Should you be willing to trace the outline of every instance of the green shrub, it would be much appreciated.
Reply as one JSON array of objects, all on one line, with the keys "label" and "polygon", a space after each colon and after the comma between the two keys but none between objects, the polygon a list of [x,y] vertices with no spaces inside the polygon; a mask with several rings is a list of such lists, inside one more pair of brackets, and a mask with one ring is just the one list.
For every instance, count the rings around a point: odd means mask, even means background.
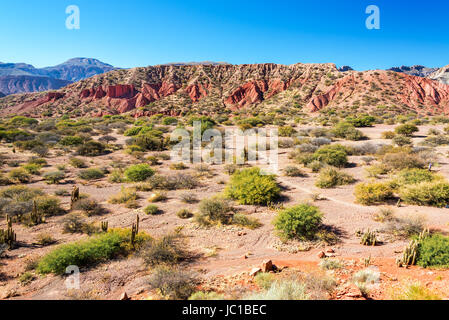
[{"label": "green shrub", "polygon": [[336,137],[344,139],[356,141],[361,140],[366,138],[361,131],[355,128],[351,123],[345,122],[339,122],[335,127],[332,131],[332,132]]},{"label": "green shrub", "polygon": [[426,238],[419,243],[419,252],[417,262],[418,265],[424,267],[449,267],[449,237],[437,234]]},{"label": "green shrub", "polygon": [[86,168],[87,166],[84,160],[78,158],[72,157],[74,158],[70,158],[69,162],[71,163],[69,164],[75,168]]},{"label": "green shrub", "polygon": [[138,164],[132,166],[125,170],[124,174],[126,179],[126,180],[134,182],[141,182],[146,180],[152,176],[153,176],[155,172],[154,171],[149,165],[145,164]]},{"label": "green shrub", "polygon": [[431,182],[435,180],[441,178],[430,172],[428,170],[415,168],[413,169],[405,169],[400,171],[397,176],[396,181],[399,185],[404,185],[417,184],[423,182]]},{"label": "green shrub", "polygon": [[279,136],[282,137],[292,137],[296,132],[296,131],[293,127],[289,126],[283,126],[278,129],[279,131]]},{"label": "green shrub", "polygon": [[83,144],[83,140],[81,137],[77,136],[66,136],[59,141],[60,144],[64,146],[77,146]]},{"label": "green shrub", "polygon": [[274,224],[280,235],[285,238],[289,239],[293,238],[300,239],[313,239],[321,226],[322,220],[322,214],[318,208],[314,206],[306,204],[302,204],[280,211],[275,219]]},{"label": "green shrub", "polygon": [[253,294],[246,298],[248,300],[309,300],[310,296],[307,292],[305,284],[296,280],[280,280],[273,282],[268,290],[259,293]]},{"label": "green shrub", "polygon": [[73,209],[81,211],[88,216],[100,215],[104,213],[105,211],[101,204],[99,204],[96,200],[92,199],[80,199],[74,203]]},{"label": "green shrub", "polygon": [[284,170],[284,172],[285,176],[292,177],[304,177],[305,175],[298,167],[294,166],[287,166]]},{"label": "green shrub", "polygon": [[40,196],[36,198],[35,198],[37,206],[38,212],[48,217],[50,216],[54,216],[59,215],[65,212],[63,208],[62,209],[60,201],[58,198],[49,196]]},{"label": "green shrub", "polygon": [[231,224],[236,225],[250,229],[255,229],[260,228],[261,224],[257,218],[248,217],[247,215],[240,213],[236,213],[232,218]]},{"label": "green shrub", "polygon": [[399,126],[395,128],[395,133],[402,135],[409,136],[414,135],[412,134],[419,131],[419,130],[417,126],[413,124],[408,123]]},{"label": "green shrub", "polygon": [[340,171],[335,168],[329,167],[321,170],[315,185],[320,188],[332,188],[336,186],[345,185],[353,183],[356,180],[352,176],[346,173]]},{"label": "green shrub", "polygon": [[268,273],[262,272],[256,275],[254,279],[255,283],[261,288],[267,290],[271,287],[272,283],[275,281],[275,277],[272,273]]},{"label": "green shrub", "polygon": [[230,182],[225,191],[226,196],[233,199],[238,200],[240,204],[249,205],[266,205],[272,202],[279,197],[280,189],[277,184],[274,176],[270,175],[262,175],[260,168],[251,168],[238,171],[232,175]]},{"label": "green shrub", "polygon": [[345,147],[340,145],[327,145],[322,147],[314,153],[314,159],[329,165],[337,167],[343,167],[348,164],[347,152]]},{"label": "green shrub", "polygon": [[8,175],[9,179],[17,183],[28,183],[31,181],[31,177],[30,175],[25,169],[21,168],[17,168],[12,170],[11,170]]},{"label": "green shrub", "polygon": [[400,188],[399,193],[402,200],[407,203],[416,205],[429,206],[440,207],[444,207],[449,204],[449,183],[444,181],[437,181],[435,182],[423,182],[418,184],[406,186]]},{"label": "green shrub", "polygon": [[205,301],[209,300],[213,301],[224,300],[224,296],[215,292],[208,292],[198,291],[191,295],[191,297],[187,300],[198,301]]},{"label": "green shrub", "polygon": [[110,198],[109,202],[113,204],[124,204],[128,208],[136,208],[138,207],[137,200],[139,197],[135,189],[133,188],[126,188],[122,187],[121,192],[118,194]]},{"label": "green shrub", "polygon": [[404,152],[400,152],[396,153],[388,153],[383,156],[382,160],[382,164],[389,170],[399,170],[417,168],[424,168],[426,165],[425,161],[421,159],[418,155]]},{"label": "green shrub", "polygon": [[161,212],[158,207],[159,206],[154,205],[151,205],[147,206],[144,210],[145,214],[150,215],[156,215],[160,213]]},{"label": "green shrub", "polygon": [[106,146],[103,144],[99,142],[93,141],[89,141],[84,144],[79,146],[77,149],[77,153],[82,156],[91,156],[91,157],[103,155],[106,151]]},{"label": "green shrub", "polygon": [[392,198],[393,196],[393,190],[389,183],[384,183],[378,182],[380,183],[362,183],[357,185],[354,192],[357,202],[366,205],[380,204]]},{"label": "green shrub", "polygon": [[393,137],[392,142],[397,145],[400,146],[412,145],[412,140],[409,136],[401,135],[395,135],[397,136]]},{"label": "green shrub", "polygon": [[172,175],[154,175],[148,179],[148,183],[152,189],[167,190],[194,189],[199,185],[198,179],[188,174],[180,173]]},{"label": "green shrub", "polygon": [[96,180],[104,178],[105,176],[104,172],[102,170],[95,168],[92,168],[88,169],[82,170],[78,173],[78,177],[79,177],[84,180]]},{"label": "green shrub", "polygon": [[185,209],[181,209],[181,210],[177,212],[177,216],[182,219],[188,219],[192,217],[193,217],[193,215],[189,210]]},{"label": "green shrub", "polygon": [[[39,262],[37,268],[37,272],[44,274],[54,273],[60,275],[64,274],[68,266],[75,265],[79,267],[89,267],[95,264],[106,261],[119,256],[125,256],[132,251],[132,245],[130,244],[131,230],[112,230],[107,233],[98,235],[88,239],[68,244],[62,245],[52,251],[43,257]],[[136,237],[136,243],[139,248],[148,237],[143,233],[139,233]]]},{"label": "green shrub", "polygon": [[44,180],[49,184],[59,184],[64,178],[65,180],[65,173],[62,171],[51,171],[53,172],[48,172],[43,175]]},{"label": "green shrub", "polygon": [[199,213],[195,214],[195,219],[199,224],[204,225],[208,225],[214,223],[229,224],[231,221],[233,215],[229,214],[234,212],[234,209],[228,200],[216,197],[214,198],[204,199],[200,202],[199,209]]}]

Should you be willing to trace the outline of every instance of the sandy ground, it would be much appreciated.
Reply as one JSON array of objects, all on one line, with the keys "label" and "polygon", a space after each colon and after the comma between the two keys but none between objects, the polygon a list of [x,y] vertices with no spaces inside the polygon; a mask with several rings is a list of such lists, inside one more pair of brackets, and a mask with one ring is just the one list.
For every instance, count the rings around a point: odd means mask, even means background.
[{"label": "sandy ground", "polygon": [[[167,192],[168,200],[157,204],[164,214],[149,217],[141,211],[148,204],[147,200],[152,192],[139,192],[141,209],[128,209],[121,205],[112,205],[107,202],[109,198],[119,192],[123,184],[111,184],[104,180],[79,185],[82,192],[99,201],[110,211],[106,216],[87,218],[90,222],[108,220],[110,228],[131,226],[138,213],[141,218],[140,229],[157,238],[179,227],[183,227],[183,234],[187,237],[190,249],[202,256],[190,266],[207,278],[235,275],[247,271],[264,260],[271,259],[278,265],[298,267],[308,263],[315,266],[319,261],[317,253],[330,247],[323,245],[316,245],[309,250],[291,253],[277,249],[280,243],[272,224],[276,212],[267,208],[240,205],[239,210],[259,219],[262,225],[259,229],[251,230],[233,226],[205,228],[198,227],[193,221],[180,219],[175,215],[180,209],[187,208],[193,212],[197,211],[198,204],[184,204],[179,197],[185,190]],[[81,278],[82,292],[67,292],[64,283],[65,279],[57,276],[38,277],[30,284],[22,287],[16,279],[22,273],[28,260],[42,256],[60,244],[86,237],[82,235],[62,234],[62,217],[49,218],[45,224],[29,228],[15,224],[14,228],[22,247],[7,253],[8,257],[2,260],[1,270],[3,274],[0,285],[0,297],[10,297],[22,299],[102,298],[115,299],[124,291],[131,295],[138,295],[145,291],[148,272],[139,257],[110,262],[92,269],[82,270]],[[324,223],[339,231],[340,243],[332,246],[337,258],[357,261],[370,256],[380,269],[393,278],[417,278],[429,283],[436,276],[421,268],[399,269],[393,264],[408,241],[385,241],[381,246],[369,247],[361,245],[355,234],[358,230],[380,230],[385,226],[373,220],[373,215],[381,208],[374,206],[368,207],[355,204],[353,193],[355,184],[326,190],[313,186],[317,175],[309,172],[305,178],[278,177],[286,199],[284,207],[311,200],[311,195],[318,193],[327,200],[313,202],[325,215]],[[428,225],[442,231],[448,231],[449,221],[449,209],[408,206],[393,209],[397,215],[418,214],[425,216]],[[201,179],[202,184],[199,188],[189,191],[195,194],[199,200],[210,197],[222,191],[229,177],[223,173],[223,166],[212,166],[214,176]],[[125,163],[136,162],[133,158],[120,152],[95,158],[85,158],[91,167],[101,167],[121,158]],[[343,169],[360,181],[367,181],[360,157],[351,157],[350,161],[356,165]],[[379,125],[373,128],[366,128],[361,131],[369,136],[371,142],[389,142],[381,139],[381,132],[393,130],[394,126]],[[43,189],[50,194],[59,189],[71,190],[73,184],[47,185],[37,176],[31,186]],[[449,179],[449,164],[446,158],[447,147],[439,147],[441,165],[434,170]],[[43,232],[51,234],[58,242],[54,245],[42,248],[34,244],[37,235]],[[289,150],[280,150],[280,169],[292,164],[288,157]],[[67,162],[67,156],[49,158],[50,167]],[[414,142],[420,142],[432,126],[422,126]],[[173,174],[166,161],[163,166],[156,167],[160,174]],[[70,168],[69,180],[75,180],[78,169]],[[13,156],[18,160],[25,160],[31,155],[24,153]],[[68,208],[71,197],[62,197],[63,205]],[[449,277],[449,271],[439,271],[444,278]],[[192,166],[184,172],[195,173]],[[0,228],[5,228],[5,221],[1,220]],[[3,146],[0,152],[11,152]],[[378,299],[386,296],[379,294]]]}]

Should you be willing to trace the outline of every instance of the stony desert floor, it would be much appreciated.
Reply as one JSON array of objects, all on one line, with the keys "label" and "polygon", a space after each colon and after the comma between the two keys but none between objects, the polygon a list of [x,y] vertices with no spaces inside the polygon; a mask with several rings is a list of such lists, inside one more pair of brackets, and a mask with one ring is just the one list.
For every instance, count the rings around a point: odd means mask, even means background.
[{"label": "stony desert floor", "polygon": [[[319,253],[323,251],[330,256],[343,261],[345,268],[331,272],[339,285],[330,298],[335,299],[357,299],[361,297],[350,280],[351,274],[364,268],[364,259],[370,258],[370,267],[380,271],[381,279],[370,295],[372,299],[390,299],[392,290],[409,280],[418,281],[428,288],[437,292],[444,298],[449,298],[449,271],[428,269],[418,267],[398,268],[394,262],[409,241],[384,238],[380,232],[381,244],[373,247],[361,245],[356,233],[360,230],[382,230],[385,224],[374,221],[373,216],[382,206],[364,206],[355,203],[353,194],[356,183],[331,189],[318,189],[314,184],[317,174],[305,169],[307,177],[284,177],[281,172],[277,179],[281,187],[284,198],[282,205],[288,207],[305,201],[315,204],[324,214],[324,222],[339,234],[339,242],[335,244],[290,242],[286,244],[281,242],[275,232],[272,222],[277,211],[266,207],[246,206],[236,206],[243,212],[259,220],[263,226],[253,230],[235,226],[199,227],[192,219],[184,220],[175,215],[179,210],[185,208],[193,212],[198,211],[198,203],[188,204],[181,201],[180,197],[186,190],[168,191],[166,200],[157,204],[162,213],[158,215],[146,215],[143,211],[152,192],[139,192],[139,209],[128,209],[119,204],[109,204],[108,199],[119,192],[126,183],[112,184],[106,178],[88,182],[80,180],[77,176],[78,169],[67,166],[67,177],[60,185],[50,185],[37,175],[28,186],[43,189],[48,195],[65,188],[69,193],[75,184],[80,187],[80,192],[97,200],[110,211],[106,215],[85,218],[90,222],[108,221],[110,228],[130,228],[136,217],[140,215],[140,229],[155,237],[160,237],[180,227],[187,240],[189,249],[198,255],[198,259],[190,263],[188,267],[198,272],[203,280],[203,287],[223,292],[254,287],[249,271],[261,265],[263,261],[270,260],[279,268],[321,274]],[[33,281],[23,285],[18,279],[29,261],[42,256],[59,245],[87,237],[80,234],[63,234],[61,223],[64,216],[47,218],[47,222],[30,228],[16,223],[14,227],[21,247],[7,252],[1,263],[0,298],[17,299],[117,299],[125,292],[133,299],[152,299],[154,294],[147,287],[148,270],[137,255],[109,262],[81,271],[81,290],[67,290],[64,283],[65,278],[53,275],[42,276],[36,275]],[[429,228],[449,233],[449,209],[412,206],[403,204],[399,208],[393,203],[389,206],[398,215],[423,215]],[[224,165],[210,165],[211,174],[200,176],[201,185],[193,190],[188,190],[200,200],[213,196],[223,191],[230,176],[224,172]],[[104,167],[117,160],[129,164],[139,162],[134,158],[120,151],[106,155],[90,158],[83,158],[90,167]],[[364,163],[359,156],[350,156],[351,167],[342,169],[360,182],[367,181]],[[377,125],[371,128],[361,128],[371,142],[391,143],[381,138],[382,132],[394,130],[395,126]],[[434,167],[434,171],[449,179],[448,146],[436,147],[439,157],[439,165]],[[1,145],[0,153],[24,162],[32,155],[25,152],[12,153],[10,147]],[[49,168],[68,163],[69,155],[52,155],[47,158]],[[43,247],[35,244],[36,238],[41,233],[50,234],[57,242],[52,245]],[[291,150],[279,149],[280,171],[294,162],[287,156]],[[423,125],[413,139],[415,144],[425,138],[430,127],[442,130],[443,126],[430,126]],[[170,161],[165,161],[160,165],[154,167],[160,175],[171,175],[174,171],[169,168]],[[70,205],[70,195],[59,197],[67,210]],[[191,164],[184,173],[198,174]],[[123,143],[125,138],[115,133],[117,144]],[[355,142],[339,141],[343,144],[367,143],[365,141]],[[0,219],[0,228],[6,228],[6,220]],[[10,168],[4,166],[2,171],[7,172]],[[322,200],[317,200],[318,193]]]}]

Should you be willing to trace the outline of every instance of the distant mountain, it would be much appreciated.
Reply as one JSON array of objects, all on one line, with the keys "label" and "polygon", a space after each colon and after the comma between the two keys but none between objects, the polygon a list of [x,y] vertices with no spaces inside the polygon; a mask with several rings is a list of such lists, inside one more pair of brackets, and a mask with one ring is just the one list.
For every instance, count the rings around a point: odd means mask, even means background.
[{"label": "distant mountain", "polygon": [[340,66],[342,67],[338,68],[338,71],[342,72],[353,71],[355,70],[351,67],[349,66]]},{"label": "distant mountain", "polygon": [[118,69],[108,64],[102,62],[96,59],[88,58],[75,58],[56,66],[52,67],[48,67],[41,69],[46,75],[46,76],[57,79],[68,80],[75,82],[84,79],[88,78],[95,75],[100,74],[114,70]]},{"label": "distant mountain", "polygon": [[5,96],[6,95],[1,92],[0,93],[0,98]]},{"label": "distant mountain", "polygon": [[11,94],[37,92],[51,90],[56,90],[65,86],[73,82],[67,80],[55,79],[47,77],[36,76],[20,75],[14,75],[12,76],[0,76],[0,91],[7,95]]},{"label": "distant mountain", "polygon": [[448,65],[444,67],[440,69],[439,69],[433,73],[429,76],[430,78],[441,82],[445,84],[449,84],[449,65]]},{"label": "distant mountain", "polygon": [[412,66],[408,66],[394,67],[387,70],[396,72],[403,73],[410,75],[422,77],[427,77],[438,70],[438,68],[430,68],[423,66],[419,65],[416,65]]},{"label": "distant mountain", "polygon": [[0,63],[0,91],[6,95],[20,93],[43,91],[58,89],[70,83],[74,82],[117,69],[110,65],[95,59],[87,58],[73,58],[57,66],[42,68],[36,68],[30,64],[20,63]]}]

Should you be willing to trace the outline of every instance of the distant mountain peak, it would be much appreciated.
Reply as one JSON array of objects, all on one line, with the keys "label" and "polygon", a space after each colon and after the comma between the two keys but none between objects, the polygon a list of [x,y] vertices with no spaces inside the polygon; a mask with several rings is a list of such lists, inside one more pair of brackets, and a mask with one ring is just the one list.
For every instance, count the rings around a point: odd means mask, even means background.
[{"label": "distant mountain peak", "polygon": [[427,77],[431,74],[438,70],[438,68],[430,68],[420,65],[415,65],[411,66],[408,66],[394,67],[387,70],[396,72],[403,73],[415,76],[423,77]]}]

